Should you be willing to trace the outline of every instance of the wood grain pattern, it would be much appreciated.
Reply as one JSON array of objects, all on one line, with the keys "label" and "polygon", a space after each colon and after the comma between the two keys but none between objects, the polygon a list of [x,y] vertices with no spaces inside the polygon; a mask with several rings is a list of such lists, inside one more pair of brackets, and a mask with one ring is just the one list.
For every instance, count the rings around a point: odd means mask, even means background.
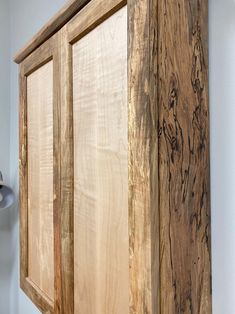
[{"label": "wood grain pattern", "polygon": [[54,17],[51,18],[46,25],[44,25],[40,31],[26,44],[26,46],[21,49],[14,57],[14,61],[19,64],[27,57],[36,49],[42,44],[50,38],[66,24],[73,16],[87,4],[91,0],[69,0]]},{"label": "wood grain pattern", "polygon": [[152,314],[159,313],[159,228],[158,187],[158,131],[157,92],[156,94],[157,83],[157,11],[156,7],[157,1],[134,1],[128,1],[129,15],[129,23],[128,27],[129,31],[128,56],[128,80],[129,102],[129,236],[130,246],[129,250],[130,262],[130,314]]},{"label": "wood grain pattern", "polygon": [[68,24],[68,39],[70,43],[73,43],[88,33],[97,26],[110,16],[112,15],[121,8],[127,4],[127,0],[91,0]]},{"label": "wood grain pattern", "polygon": [[[23,61],[20,67],[20,232],[21,236],[20,247],[21,254],[20,280],[22,288],[40,310],[44,313],[52,313],[56,314],[60,313],[61,303],[64,298],[60,283],[62,279],[61,272],[61,237],[60,235],[61,229],[60,191],[60,153],[59,149],[60,145],[60,95],[58,91],[60,90],[60,71],[58,55],[58,36],[54,35],[39,48]],[[30,96],[28,92],[28,77],[30,79],[48,63],[52,63],[53,58],[53,68],[52,77],[49,81],[53,97],[51,107],[53,118],[53,123],[51,127],[53,140],[51,144],[53,148],[52,160],[53,173],[52,190],[51,198],[53,202],[53,207],[52,218],[53,228],[51,236],[53,240],[51,249],[54,256],[54,279],[49,283],[53,289],[53,299],[29,277],[29,249],[30,241],[34,240],[29,238],[29,233],[33,231],[32,225],[30,232],[29,220],[30,211],[28,197],[29,188],[28,190],[29,160],[29,123],[28,96]],[[43,103],[30,113],[43,112],[46,110]],[[46,85],[45,76],[41,78],[40,88]],[[36,127],[40,132],[40,126],[35,117],[33,123]],[[38,204],[33,208],[37,214]],[[43,99],[43,95],[40,95],[40,99]],[[36,90],[35,95],[40,92]],[[39,135],[35,131],[35,136]],[[39,222],[42,226],[43,221]],[[36,102],[33,101],[33,107]],[[34,132],[31,138],[34,138]],[[35,194],[37,192],[34,186]],[[37,221],[36,226],[40,224]]]},{"label": "wood grain pattern", "polygon": [[74,108],[74,210],[75,289],[75,313],[94,314],[129,313],[128,289],[128,206],[127,135],[127,11],[126,7],[113,15],[79,41],[73,47],[73,82],[74,90],[73,94]]},{"label": "wood grain pattern", "polygon": [[50,61],[28,76],[27,80],[28,128],[28,256],[29,260],[28,269],[28,276],[37,286],[53,300],[54,298],[54,252],[53,221],[53,62]]},{"label": "wood grain pattern", "polygon": [[73,173],[74,175],[73,156],[73,101],[72,78],[72,47],[67,41],[67,25],[60,30],[60,83],[60,87],[58,92],[60,96],[60,110],[61,114],[60,129],[60,149],[61,159],[60,163],[61,187],[61,219],[60,229],[61,239],[61,262],[60,266],[61,280],[61,292],[62,296],[60,313],[70,314],[74,314],[74,217],[73,212],[74,203],[73,198],[74,190]]},{"label": "wood grain pattern", "polygon": [[207,1],[185,1],[171,1],[159,0],[158,4],[159,36],[158,56],[159,68],[159,150],[160,214],[161,286],[161,313],[181,313],[210,314],[211,309],[210,226],[210,195],[209,172],[209,145],[208,100],[208,66]]},{"label": "wood grain pattern", "polygon": [[24,290],[25,283],[25,279],[28,275],[28,257],[27,253],[28,249],[28,237],[27,233],[28,225],[28,180],[27,176],[28,172],[27,161],[27,109],[26,105],[27,101],[27,79],[24,73],[24,67],[21,63],[19,71],[19,88],[20,92],[19,94],[20,98],[19,119],[19,195],[20,217],[20,285]]},{"label": "wood grain pattern", "polygon": [[[21,245],[22,249],[21,259],[22,263],[22,276],[21,285],[27,294],[43,313],[52,313],[56,314],[63,313],[67,314],[72,313],[73,305],[72,301],[73,297],[73,269],[72,265],[73,261],[71,253],[73,249],[73,232],[72,225],[68,223],[72,220],[71,205],[69,208],[68,195],[69,183],[73,180],[64,175],[67,173],[72,173],[71,163],[68,171],[67,156],[68,149],[62,150],[69,145],[64,140],[64,126],[68,121],[65,119],[61,120],[61,114],[65,114],[67,109],[65,101],[67,94],[67,88],[61,88],[62,77],[66,72],[66,68],[61,66],[63,63],[63,50],[61,45],[62,33],[60,32],[52,37],[25,59],[23,63],[22,72],[25,76],[22,80],[26,86],[25,78],[48,62],[49,60],[53,59],[53,219],[54,267],[54,282],[50,283],[54,286],[54,298],[53,302],[46,296],[42,290],[38,289],[28,277],[28,263],[24,261],[28,256],[28,251],[26,251],[28,245],[28,241],[25,237],[28,233],[27,225],[23,224],[21,233],[22,237]],[[21,194],[22,220],[26,221],[26,216],[22,216],[26,210],[23,207],[27,198],[27,194]],[[27,161],[24,160],[24,154],[21,158],[24,162],[22,173],[26,175],[26,179],[21,179],[22,185],[26,184],[28,172],[23,168],[27,168]],[[27,111],[27,100],[22,105],[22,114]],[[28,121],[21,119],[21,124],[27,129]],[[22,148],[27,142],[27,137],[20,140]]]},{"label": "wood grain pattern", "polygon": [[[21,251],[21,286],[43,312],[69,314],[87,313],[92,314],[116,313],[145,314],[172,314],[176,313],[211,314],[210,218],[208,100],[207,1],[123,0],[82,0],[70,2],[31,42],[17,57],[18,62],[33,51],[21,65],[20,155]],[[27,78],[53,58],[54,100],[54,213],[55,303],[44,295],[28,277],[28,233],[27,195],[28,191],[27,152]],[[41,43],[76,14],[55,36],[59,38],[59,48],[54,36],[39,47]],[[123,75],[126,47],[128,51],[128,76]],[[124,6],[127,2],[128,8],[127,18]],[[128,105],[124,98],[127,94],[128,88]],[[128,25],[124,26],[124,18],[128,20]],[[125,112],[125,103],[129,111]]]},{"label": "wood grain pattern", "polygon": [[[62,158],[61,145],[61,106],[62,104],[60,90],[61,92],[61,74],[60,51],[60,33],[54,35],[51,39],[54,39],[53,52],[53,214],[54,236],[54,301],[53,314],[58,314],[63,313],[62,309],[66,295],[62,285],[67,284],[68,277],[62,271],[64,266],[63,245],[64,241],[63,234],[64,228],[68,228],[63,223],[63,215],[64,211],[61,202],[61,162]],[[45,314],[50,314],[48,310]]]}]

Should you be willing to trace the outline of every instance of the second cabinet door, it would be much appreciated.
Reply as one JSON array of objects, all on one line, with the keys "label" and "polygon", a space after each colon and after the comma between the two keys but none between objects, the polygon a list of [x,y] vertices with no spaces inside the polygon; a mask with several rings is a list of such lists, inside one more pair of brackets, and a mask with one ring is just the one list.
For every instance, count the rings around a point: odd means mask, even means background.
[{"label": "second cabinet door", "polygon": [[[74,313],[93,314],[129,314],[129,246],[128,223],[128,130],[127,81],[127,7],[115,6],[115,1],[102,2],[103,6],[96,10],[100,5],[100,1],[94,0],[83,9],[62,31],[62,40],[68,63],[62,74],[62,84],[65,88],[63,93],[66,100],[66,88],[73,92],[70,101],[70,109],[73,117],[70,121],[73,127],[73,131],[71,147],[73,163],[74,192],[73,197],[74,243]],[[66,77],[66,71],[70,73],[70,77]],[[68,87],[68,78],[71,82]]]}]

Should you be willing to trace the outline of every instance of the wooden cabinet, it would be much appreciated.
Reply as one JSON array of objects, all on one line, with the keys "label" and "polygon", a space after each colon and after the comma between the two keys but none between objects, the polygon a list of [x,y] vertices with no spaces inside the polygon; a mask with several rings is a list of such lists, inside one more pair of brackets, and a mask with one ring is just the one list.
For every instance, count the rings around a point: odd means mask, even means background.
[{"label": "wooden cabinet", "polygon": [[40,308],[44,312],[48,311],[52,313],[56,302],[55,279],[60,277],[58,266],[60,247],[59,241],[60,225],[59,221],[60,215],[60,167],[59,163],[60,137],[60,113],[58,92],[60,84],[58,69],[59,62],[58,45],[58,35],[54,36],[44,43],[21,63],[20,68],[20,180],[20,198],[21,254],[20,274],[21,278],[21,286]]},{"label": "wooden cabinet", "polygon": [[44,314],[175,314],[182,313],[211,314],[210,216],[209,186],[208,70],[207,49],[207,1],[127,0],[70,1],[17,55],[15,61],[20,64],[20,171],[21,287]]}]

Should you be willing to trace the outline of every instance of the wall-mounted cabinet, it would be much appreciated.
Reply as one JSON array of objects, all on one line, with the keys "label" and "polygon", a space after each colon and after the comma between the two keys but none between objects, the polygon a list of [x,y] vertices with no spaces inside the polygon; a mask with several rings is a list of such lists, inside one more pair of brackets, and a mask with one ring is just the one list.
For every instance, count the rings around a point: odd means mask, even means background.
[{"label": "wall-mounted cabinet", "polygon": [[15,61],[20,64],[20,200],[21,232],[21,287],[43,313],[62,314],[169,314],[183,313],[211,314],[209,172],[207,22],[207,1],[121,0],[80,0],[69,2],[35,37],[16,57]]}]

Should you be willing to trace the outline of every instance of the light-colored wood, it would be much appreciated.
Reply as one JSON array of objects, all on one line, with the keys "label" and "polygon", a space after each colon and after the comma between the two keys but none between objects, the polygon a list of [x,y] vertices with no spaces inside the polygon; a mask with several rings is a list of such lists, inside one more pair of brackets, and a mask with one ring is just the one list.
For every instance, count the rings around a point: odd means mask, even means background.
[{"label": "light-colored wood", "polygon": [[28,260],[28,278],[48,296],[53,300],[54,298],[54,252],[53,219],[53,61],[50,61],[28,76],[27,81],[27,99],[28,141]]},{"label": "light-colored wood", "polygon": [[159,270],[160,266],[159,245],[159,215],[158,192],[159,187],[158,176],[158,113],[157,90],[158,83],[157,48],[158,41],[157,32],[157,0],[145,1],[128,0],[129,15],[128,26],[129,43],[128,46],[128,85],[129,107],[129,138],[128,142],[129,146],[129,229],[130,247],[129,251],[130,263],[130,314],[154,314],[159,313],[160,304],[159,301]]},{"label": "light-colored wood", "polygon": [[[20,283],[21,287],[42,313],[49,312],[55,314],[61,313],[60,309],[63,298],[63,293],[60,283],[62,279],[61,272],[61,239],[60,232],[61,228],[60,205],[60,154],[59,150],[60,144],[60,96],[59,92],[60,86],[60,74],[58,54],[58,36],[54,35],[39,48],[23,61],[20,66],[20,196],[20,233],[21,237],[20,244]],[[49,296],[29,278],[29,224],[28,179],[29,167],[28,160],[30,147],[28,141],[28,105],[27,78],[36,71],[52,60],[53,59],[53,124],[53,196],[53,221],[54,227],[52,236],[54,247],[51,248],[54,250],[54,266],[55,280],[51,284],[54,288],[54,299]],[[34,210],[38,210],[36,206]],[[63,281],[66,281],[63,276]]]},{"label": "light-colored wood", "polygon": [[37,48],[47,40],[51,37],[65,25],[78,11],[91,0],[69,0],[61,9],[56,15],[49,20],[47,24],[42,27],[42,28],[14,57],[14,61],[19,64]]},{"label": "light-colored wood", "polygon": [[105,0],[107,1],[101,0],[91,0],[68,24],[68,40],[72,43],[80,38],[89,32],[103,21],[121,8],[127,4],[127,0]]},{"label": "light-colored wood", "polygon": [[[44,312],[51,314],[54,313],[54,300],[52,300],[49,296],[42,292],[42,290],[28,277],[27,277],[24,283],[24,287],[27,291],[28,296],[33,300],[33,302],[39,302],[40,304],[39,308],[42,312],[44,314]],[[35,296],[35,292],[38,300],[36,301]]]},{"label": "light-colored wood", "polygon": [[75,313],[92,314],[129,314],[129,292],[128,215],[128,187],[127,152],[128,148],[127,135],[127,8],[125,7],[105,21],[75,44],[73,46],[73,78],[74,134],[74,237],[75,263]]}]

